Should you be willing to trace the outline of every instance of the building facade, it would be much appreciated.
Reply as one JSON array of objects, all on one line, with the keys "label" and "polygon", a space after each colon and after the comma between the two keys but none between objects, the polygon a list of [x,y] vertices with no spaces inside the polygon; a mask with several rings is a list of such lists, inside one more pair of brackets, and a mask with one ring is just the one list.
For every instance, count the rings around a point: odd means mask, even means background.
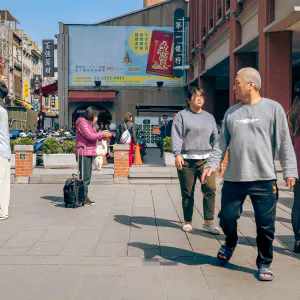
[{"label": "building facade", "polygon": [[[70,64],[74,57],[68,56],[73,53],[74,47],[71,42],[75,39],[71,34],[74,26],[60,23],[60,31],[57,36],[58,50],[58,77],[59,87],[58,96],[60,100],[59,113],[60,121],[60,125],[69,127],[73,126],[76,119],[88,106],[93,105],[97,107],[101,112],[100,117],[105,120],[117,123],[123,120],[123,116],[125,112],[130,111],[135,117],[137,104],[180,104],[185,103],[185,84],[177,87],[170,87],[165,84],[160,88],[156,85],[143,86],[133,85],[107,86],[99,80],[98,87],[95,79],[95,85],[88,84],[79,86],[72,84],[72,77],[69,72],[71,68]],[[131,26],[141,27],[148,26],[153,26],[165,28],[173,28],[174,24],[174,11],[178,8],[183,8],[187,13],[187,1],[181,0],[169,0],[156,4],[152,6],[118,17],[93,25],[81,25],[84,30],[97,31],[97,27],[106,26],[112,27],[117,26],[123,26],[125,31]],[[131,59],[129,53],[124,53],[124,68],[127,68]],[[95,35],[90,34],[90,40],[100,38]],[[162,114],[156,113],[149,113],[149,116],[157,116]],[[145,7],[151,2],[145,1]],[[115,49],[111,48],[112,55]]]},{"label": "building facade", "polygon": [[30,85],[34,75],[42,75],[42,55],[37,42],[32,41],[30,36],[21,29],[18,29],[19,23],[16,18],[11,15],[9,11],[4,10],[0,10],[0,70],[1,80],[5,81],[9,89],[8,100],[8,105],[21,105],[25,103],[32,103],[34,99],[34,87]]},{"label": "building facade", "polygon": [[190,0],[189,5],[190,18],[189,55],[191,67],[189,73],[189,84],[204,88],[207,96],[206,109],[216,117],[217,122],[221,121],[227,108],[236,103],[233,88],[236,74],[239,69],[245,67],[253,67],[259,70],[262,78],[262,95],[280,102],[286,111],[290,108],[293,97],[293,86],[300,78],[300,0],[218,0],[214,1],[208,0]]}]

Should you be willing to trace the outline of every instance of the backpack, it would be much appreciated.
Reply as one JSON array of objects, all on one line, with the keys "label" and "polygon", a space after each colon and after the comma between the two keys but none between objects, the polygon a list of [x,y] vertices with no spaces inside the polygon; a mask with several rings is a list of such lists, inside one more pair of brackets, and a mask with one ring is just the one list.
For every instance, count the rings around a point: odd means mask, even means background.
[{"label": "backpack", "polygon": [[124,121],[124,125],[126,129],[123,133],[120,139],[120,144],[130,144],[131,140],[131,135],[129,131],[130,127],[129,129]]}]

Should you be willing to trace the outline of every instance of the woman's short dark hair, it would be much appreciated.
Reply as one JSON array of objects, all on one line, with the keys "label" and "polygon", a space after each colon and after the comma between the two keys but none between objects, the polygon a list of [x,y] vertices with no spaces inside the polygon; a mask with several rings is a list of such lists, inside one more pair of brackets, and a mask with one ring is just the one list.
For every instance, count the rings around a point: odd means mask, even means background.
[{"label": "woman's short dark hair", "polygon": [[196,87],[193,87],[189,89],[187,93],[187,99],[189,100],[191,99],[193,95],[197,95],[198,93],[205,98],[205,94],[203,89],[200,88],[200,89]]},{"label": "woman's short dark hair", "polygon": [[98,109],[92,106],[91,106],[87,108],[84,114],[84,118],[89,121],[93,121],[94,119],[94,117],[98,117],[99,113],[99,111],[97,110]]}]

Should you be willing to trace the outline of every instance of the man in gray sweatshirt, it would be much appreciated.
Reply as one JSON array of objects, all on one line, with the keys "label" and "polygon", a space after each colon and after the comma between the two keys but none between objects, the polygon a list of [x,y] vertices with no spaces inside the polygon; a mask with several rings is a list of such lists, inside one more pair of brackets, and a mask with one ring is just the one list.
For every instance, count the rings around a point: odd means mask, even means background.
[{"label": "man in gray sweatshirt", "polygon": [[238,242],[237,225],[245,198],[249,194],[254,208],[257,231],[257,241],[258,255],[257,259],[258,273],[258,279],[264,281],[273,280],[273,273],[269,268],[273,258],[273,244],[275,228],[276,205],[278,200],[278,192],[274,162],[275,154],[277,152],[283,171],[284,178],[291,191],[298,175],[295,155],[290,136],[285,112],[279,103],[260,96],[261,78],[257,70],[250,68],[244,68],[239,71],[235,80],[234,90],[237,99],[242,101],[227,110],[223,125],[219,136],[206,165],[201,179],[203,183],[217,170],[224,158],[225,153],[228,149],[228,163],[224,177],[224,184],[222,190],[221,210],[219,214],[220,224],[226,236],[225,243],[219,251],[217,259],[222,264],[226,264],[231,257]]}]

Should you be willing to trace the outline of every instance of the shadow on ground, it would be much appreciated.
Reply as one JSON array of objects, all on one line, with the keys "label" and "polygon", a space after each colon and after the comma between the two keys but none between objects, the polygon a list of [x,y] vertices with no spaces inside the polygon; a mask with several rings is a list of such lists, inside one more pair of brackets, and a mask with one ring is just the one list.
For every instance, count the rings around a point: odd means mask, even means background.
[{"label": "shadow on ground", "polygon": [[[147,226],[177,228],[178,230],[182,230],[181,224],[179,221],[163,219],[150,217],[136,216],[133,217],[125,215],[114,215],[114,221],[126,226],[133,227],[138,229],[142,229],[141,225],[142,226]],[[288,246],[284,246],[287,240],[289,244],[293,240],[293,236],[288,236],[276,236],[277,240],[283,245],[282,247],[274,246],[274,251],[287,256],[292,257],[296,256],[290,251]],[[225,241],[225,236],[223,235],[216,236],[206,232],[206,231],[199,229],[192,229],[194,230],[186,234],[191,235],[195,235],[208,238],[209,239],[218,239],[221,243]],[[256,247],[256,239],[252,237],[245,236],[241,236],[239,240],[239,244],[245,246]],[[179,250],[186,251],[187,256],[194,256],[191,251],[181,249]],[[148,249],[148,253],[151,254],[151,249]],[[186,256],[181,254],[181,251],[179,256]],[[196,257],[199,254],[195,253]],[[163,248],[162,246],[159,247]]]},{"label": "shadow on ground", "polygon": [[[161,262],[162,265],[168,265],[173,262],[175,266],[175,264],[180,263],[186,265],[209,265],[213,266],[220,267],[236,271],[240,271],[246,273],[254,275],[256,274],[256,270],[254,270],[245,266],[238,266],[234,264],[229,263],[225,266],[221,266],[217,261],[216,257],[211,256],[206,254],[196,253],[191,251],[169,246],[160,246],[160,256],[167,261],[171,263],[166,262]],[[156,245],[149,244],[137,242],[133,242],[128,244],[128,246],[138,248],[143,250],[145,259],[153,259],[156,254],[154,254],[153,250]],[[163,253],[175,253],[180,251],[181,255],[179,256],[166,255]]]},{"label": "shadow on ground", "polygon": [[40,198],[46,200],[50,201],[55,204],[56,207],[65,207],[64,199],[63,197],[55,196],[44,196]]}]

